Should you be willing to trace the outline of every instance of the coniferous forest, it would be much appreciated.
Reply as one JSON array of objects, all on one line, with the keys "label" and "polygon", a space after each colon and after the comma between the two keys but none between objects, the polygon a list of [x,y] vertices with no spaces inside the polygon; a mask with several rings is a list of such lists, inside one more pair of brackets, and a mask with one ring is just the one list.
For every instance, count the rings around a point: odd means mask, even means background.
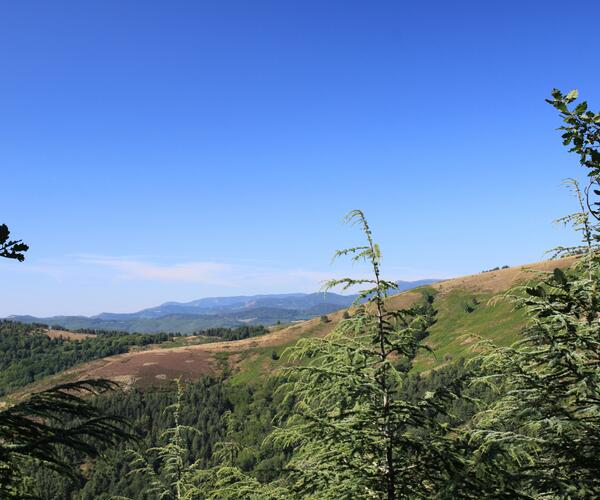
[{"label": "coniferous forest", "polygon": [[[561,219],[581,236],[581,245],[554,248],[555,257],[575,256],[571,266],[531,274],[527,281],[511,288],[502,298],[527,318],[516,343],[498,346],[482,335],[471,345],[469,355],[447,360],[435,369],[423,370],[415,363],[419,356],[436,356],[428,339],[441,314],[436,295],[425,287],[410,307],[391,307],[389,299],[399,285],[387,279],[380,246],[364,212],[353,209],[345,219],[363,239],[358,245],[336,251],[335,258],[365,264],[370,274],[327,281],[325,289],[360,290],[357,301],[327,335],[303,336],[281,353],[272,352],[277,369],[246,380],[224,361],[217,372],[194,381],[177,380],[150,387],[123,386],[107,380],[78,380],[9,400],[0,411],[0,491],[3,498],[143,499],[432,498],[597,498],[600,491],[600,113],[592,112],[576,92],[554,90],[548,102],[561,117],[560,137],[577,165],[587,173],[588,184],[569,183],[577,203],[576,212]],[[44,335],[40,326],[3,321],[0,325],[0,395],[10,395],[36,381],[86,361],[176,340],[172,335],[150,335],[97,332],[95,337],[76,342]],[[270,333],[263,326],[203,331],[204,336],[233,342]],[[23,261],[29,248],[21,240],[11,240],[7,226],[0,226],[0,256]],[[480,303],[474,299],[462,313],[475,314]]]}]

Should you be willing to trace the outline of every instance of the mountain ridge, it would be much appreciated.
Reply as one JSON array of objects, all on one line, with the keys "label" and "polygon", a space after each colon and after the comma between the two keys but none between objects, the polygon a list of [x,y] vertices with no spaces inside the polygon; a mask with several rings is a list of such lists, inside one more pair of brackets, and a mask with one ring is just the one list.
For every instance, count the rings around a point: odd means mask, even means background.
[{"label": "mountain ridge", "polygon": [[[358,295],[345,295],[329,292],[263,294],[257,295],[222,297],[208,297],[186,302],[166,302],[157,306],[130,313],[116,313],[104,312],[93,316],[75,315],[61,315],[46,317],[38,317],[30,315],[12,315],[4,319],[30,323],[38,323],[58,326],[73,330],[83,329],[112,330],[147,333],[169,332],[190,334],[206,328],[223,327],[233,327],[251,324],[262,324],[267,325],[305,320],[321,315],[325,315],[349,306],[357,299]],[[398,281],[398,293],[440,281],[433,279],[423,279],[414,281]]]}]

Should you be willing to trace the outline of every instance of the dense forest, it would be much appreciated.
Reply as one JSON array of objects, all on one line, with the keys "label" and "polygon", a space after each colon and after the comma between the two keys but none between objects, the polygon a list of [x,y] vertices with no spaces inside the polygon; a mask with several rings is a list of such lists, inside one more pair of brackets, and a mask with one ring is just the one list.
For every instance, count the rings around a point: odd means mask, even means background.
[{"label": "dense forest", "polygon": [[[108,381],[92,381],[38,394],[0,411],[0,486],[7,497],[176,499],[401,498],[597,498],[600,493],[600,202],[593,198],[600,195],[600,113],[590,112],[574,90],[565,95],[556,89],[548,101],[562,116],[562,140],[586,170],[590,184],[581,188],[575,180],[570,183],[579,204],[577,212],[560,219],[581,234],[582,245],[555,248],[555,255],[576,256],[570,268],[532,274],[531,279],[512,288],[504,298],[523,311],[528,321],[516,343],[501,347],[482,337],[472,347],[469,359],[450,360],[440,369],[420,372],[414,367],[418,354],[436,351],[426,342],[439,314],[435,295],[424,293],[418,301],[393,309],[388,298],[399,286],[383,276],[381,251],[363,211],[353,209],[345,220],[361,230],[362,244],[337,251],[334,257],[367,264],[370,276],[329,280],[324,288],[361,289],[356,304],[327,336],[302,336],[277,359],[277,373],[240,384],[224,364],[221,375],[186,384],[179,382],[153,389],[120,391]],[[45,360],[44,346],[55,346],[66,357],[84,343],[54,344],[32,331],[6,340],[12,363],[26,367],[30,352]],[[236,333],[215,331],[211,334],[231,338],[263,333],[250,329]],[[120,336],[98,336],[95,342],[108,342]],[[72,394],[87,390],[85,398]]]},{"label": "dense forest", "polygon": [[[282,379],[270,378],[255,385],[232,384],[225,379],[206,378],[184,386],[181,409],[181,424],[195,429],[185,434],[183,462],[188,466],[196,462],[203,469],[209,469],[219,465],[219,445],[235,443],[228,458],[232,465],[264,482],[274,481],[285,476],[287,462],[294,450],[277,447],[265,439],[273,429],[277,416],[282,411],[284,397],[276,391]],[[32,493],[42,499],[71,498],[84,500],[109,499],[121,496],[137,499],[152,499],[157,497],[149,491],[148,478],[136,473],[132,458],[134,451],[147,451],[164,443],[163,433],[175,425],[173,414],[167,409],[177,401],[177,388],[174,384],[160,389],[131,391],[124,394],[109,394],[98,399],[97,403],[104,413],[121,415],[132,422],[139,437],[137,441],[125,442],[111,449],[89,467],[85,467],[78,481],[66,479],[46,469],[28,466],[35,486]],[[467,373],[463,361],[438,370],[425,377],[415,374],[407,379],[402,396],[415,401],[426,392],[454,384]],[[452,402],[452,424],[465,421],[474,414],[475,406],[463,399]],[[70,453],[70,459],[75,465],[86,462],[83,455]],[[155,457],[157,468],[161,462]]]}]

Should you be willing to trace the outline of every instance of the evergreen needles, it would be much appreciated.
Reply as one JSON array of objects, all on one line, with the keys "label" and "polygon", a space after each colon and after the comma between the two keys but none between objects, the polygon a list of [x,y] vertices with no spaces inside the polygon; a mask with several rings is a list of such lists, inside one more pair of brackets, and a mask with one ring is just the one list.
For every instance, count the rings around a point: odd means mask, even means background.
[{"label": "evergreen needles", "polygon": [[513,291],[512,296],[518,306],[526,309],[530,321],[521,340],[508,348],[492,348],[477,360],[482,372],[476,382],[492,388],[499,395],[492,403],[483,407],[475,417],[468,432],[471,445],[476,447],[475,457],[481,473],[485,473],[491,482],[496,481],[499,490],[517,496],[540,498],[594,498],[600,495],[600,259],[597,243],[600,235],[598,204],[589,199],[591,194],[600,194],[597,188],[600,177],[600,114],[588,111],[585,101],[570,107],[577,97],[576,90],[564,95],[556,89],[549,103],[559,110],[563,119],[563,143],[579,156],[581,165],[588,169],[589,185],[582,191],[575,181],[570,180],[580,204],[581,212],[562,218],[561,222],[570,223],[582,234],[582,246],[556,249],[558,254],[580,255],[576,264],[567,272],[556,269],[537,282]]},{"label": "evergreen needles", "polygon": [[389,292],[396,289],[396,284],[381,277],[381,250],[373,240],[371,230],[363,213],[354,209],[345,220],[360,225],[367,244],[338,251],[335,256],[351,256],[352,260],[368,262],[372,275],[369,279],[345,278],[328,282],[324,288],[366,286],[360,292],[353,313],[326,337],[302,339],[288,353],[292,365],[285,370],[289,381],[279,389],[284,395],[284,405],[293,408],[290,415],[280,415],[285,422],[269,438],[280,446],[294,451],[288,466],[291,489],[298,497],[331,498],[412,498],[432,495],[443,482],[448,490],[460,491],[468,480],[463,465],[463,458],[455,441],[449,438],[452,430],[440,421],[455,394],[446,389],[430,392],[413,400],[403,396],[403,386],[419,350],[427,348],[422,342],[435,319],[431,296],[408,309],[393,311],[386,309],[385,299]]}]

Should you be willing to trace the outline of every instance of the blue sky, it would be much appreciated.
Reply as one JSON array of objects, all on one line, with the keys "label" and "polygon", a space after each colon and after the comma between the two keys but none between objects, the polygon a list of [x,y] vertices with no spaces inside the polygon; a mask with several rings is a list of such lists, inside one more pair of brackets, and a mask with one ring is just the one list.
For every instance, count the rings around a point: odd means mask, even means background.
[{"label": "blue sky", "polygon": [[0,314],[94,314],[103,311],[129,311],[171,300],[190,300],[205,296],[316,290],[321,279],[363,269],[329,262],[334,249],[359,242],[358,232],[339,223],[348,209],[364,209],[384,252],[384,270],[390,278],[409,279],[470,274],[498,265],[524,263],[543,259],[545,250],[574,239],[570,232],[553,225],[552,220],[575,209],[560,180],[582,174],[576,160],[565,152],[555,129],[559,124],[555,111],[543,101],[553,87],[578,88],[594,108],[600,107],[600,67],[595,59],[600,3],[594,0],[573,3],[545,1],[464,2],[306,1],[0,2],[0,167],[2,171],[2,220],[32,247],[25,262],[1,262]]}]

